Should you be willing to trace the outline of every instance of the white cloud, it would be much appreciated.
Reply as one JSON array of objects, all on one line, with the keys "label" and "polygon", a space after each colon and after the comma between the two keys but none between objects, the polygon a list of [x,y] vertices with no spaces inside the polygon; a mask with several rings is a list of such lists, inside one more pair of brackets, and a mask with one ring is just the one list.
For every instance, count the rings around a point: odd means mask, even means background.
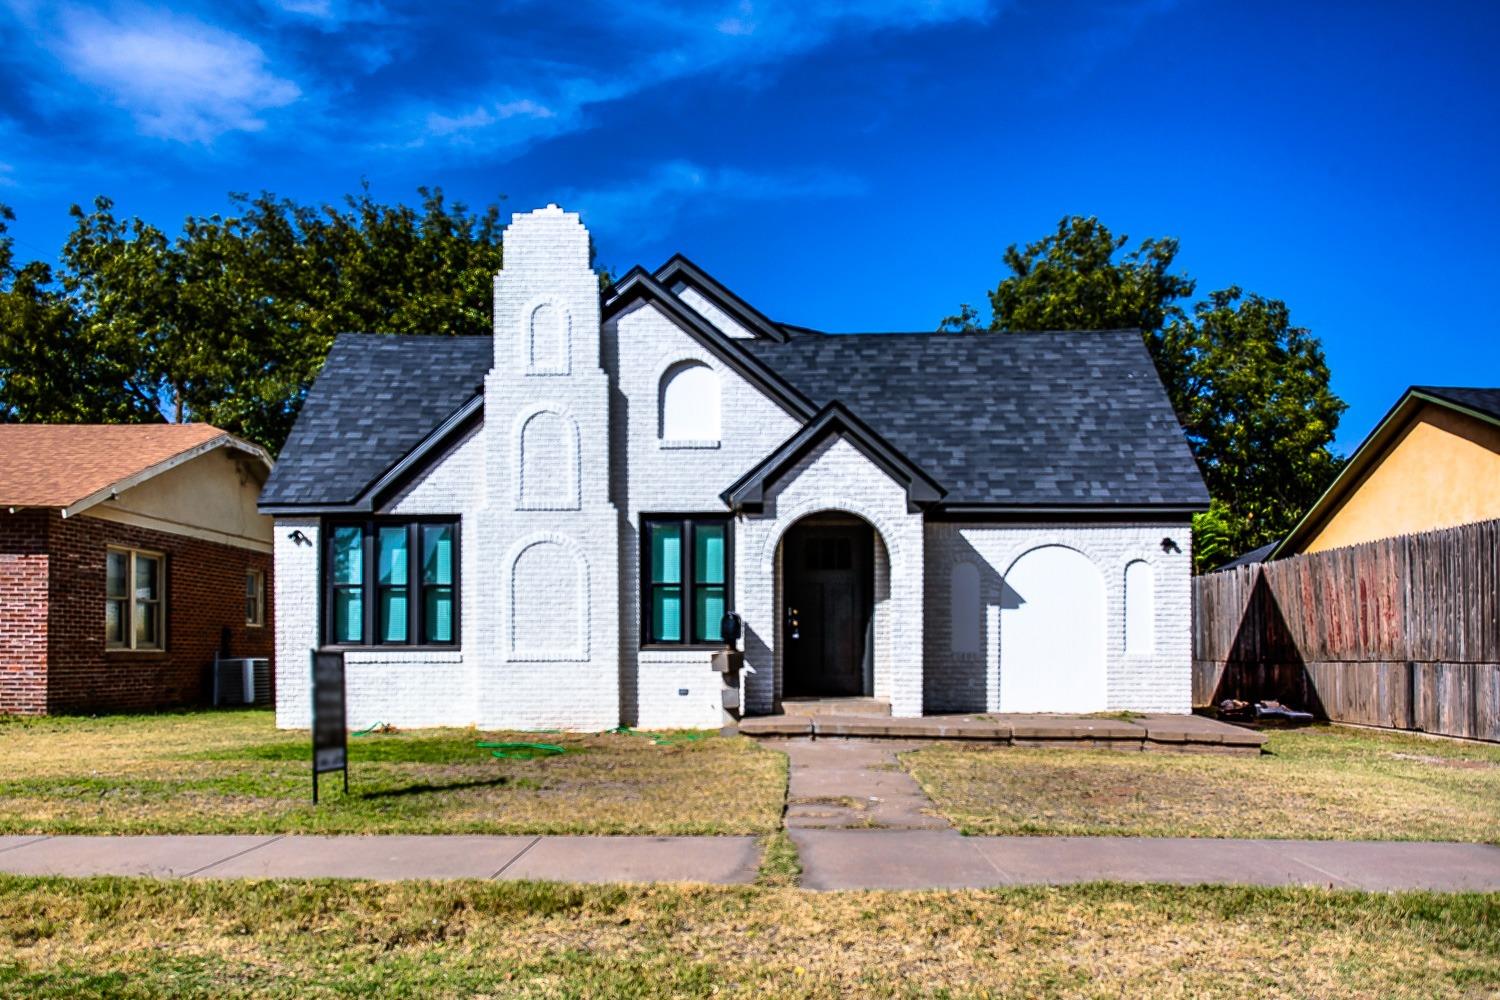
[{"label": "white cloud", "polygon": [[15,187],[17,183],[14,176],[14,169],[12,165],[4,162],[0,162],[0,187]]},{"label": "white cloud", "polygon": [[266,125],[260,113],[292,103],[302,95],[298,85],[269,71],[265,53],[253,42],[189,17],[135,9],[115,20],[91,11],[67,10],[62,17],[62,36],[56,45],[57,54],[72,75],[98,89],[133,116],[141,133],[182,142],[206,143],[229,131],[258,131]]},{"label": "white cloud", "polygon": [[[407,145],[420,145],[429,140],[445,140],[493,151],[520,147],[539,138],[577,130],[586,123],[588,105],[620,99],[655,86],[706,73],[756,69],[813,50],[838,38],[881,31],[910,31],[945,23],[987,20],[1003,0],[806,0],[798,4],[763,5],[747,0],[715,5],[640,0],[628,7],[628,23],[609,23],[620,7],[601,7],[597,17],[606,28],[617,27],[623,34],[619,53],[642,52],[635,62],[608,76],[586,67],[553,62],[505,65],[507,82],[498,101],[480,102],[479,110],[507,103],[537,104],[550,110],[546,128],[538,128],[534,120],[517,121],[517,115],[476,114],[475,106],[416,108],[407,115],[417,134]],[[550,81],[529,94],[517,94],[513,89],[516,78]]]},{"label": "white cloud", "polygon": [[651,239],[665,234],[682,214],[714,215],[729,203],[781,201],[810,198],[853,197],[866,193],[865,181],[852,175],[828,171],[807,171],[770,174],[756,173],[730,167],[709,167],[681,159],[658,164],[646,176],[618,185],[588,190],[570,190],[559,193],[558,203],[579,212],[590,228],[605,232],[628,233],[635,239]]},{"label": "white cloud", "polygon": [[432,135],[447,136],[485,127],[516,117],[545,121],[556,117],[554,112],[546,106],[528,98],[507,101],[489,106],[478,106],[469,112],[452,117],[434,113],[430,114],[427,121],[427,132]]}]

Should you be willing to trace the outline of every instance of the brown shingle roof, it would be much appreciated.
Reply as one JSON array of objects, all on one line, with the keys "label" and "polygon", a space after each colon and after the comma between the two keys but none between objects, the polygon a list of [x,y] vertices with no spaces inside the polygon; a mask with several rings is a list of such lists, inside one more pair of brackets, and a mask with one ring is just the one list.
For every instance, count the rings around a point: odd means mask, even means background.
[{"label": "brown shingle roof", "polygon": [[212,425],[200,424],[87,425],[0,424],[0,507],[40,507],[63,508],[217,438],[229,438],[228,433]]}]

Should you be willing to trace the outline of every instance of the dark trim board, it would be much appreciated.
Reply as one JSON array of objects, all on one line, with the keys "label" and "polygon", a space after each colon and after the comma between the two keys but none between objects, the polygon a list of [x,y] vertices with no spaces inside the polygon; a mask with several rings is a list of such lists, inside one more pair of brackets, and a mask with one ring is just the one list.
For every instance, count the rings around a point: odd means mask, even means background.
[{"label": "dark trim board", "polygon": [[927,519],[936,522],[1069,523],[1107,522],[1156,523],[1167,525],[1190,525],[1192,516],[1207,509],[1206,505],[1115,506],[1107,505],[1032,506],[974,505],[941,504],[927,510]]},{"label": "dark trim board", "polygon": [[678,280],[703,294],[721,309],[748,329],[766,339],[784,343],[789,338],[785,330],[765,316],[682,254],[677,253],[653,275],[661,285],[669,289]]}]

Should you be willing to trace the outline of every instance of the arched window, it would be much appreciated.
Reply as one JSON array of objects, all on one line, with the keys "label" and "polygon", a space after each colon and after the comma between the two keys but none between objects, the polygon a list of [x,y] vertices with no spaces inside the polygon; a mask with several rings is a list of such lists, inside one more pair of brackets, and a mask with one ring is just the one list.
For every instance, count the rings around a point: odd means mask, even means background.
[{"label": "arched window", "polygon": [[1154,646],[1154,579],[1151,567],[1148,563],[1138,560],[1128,564],[1125,571],[1125,651],[1127,655],[1143,655],[1152,653]]},{"label": "arched window", "polygon": [[977,654],[982,650],[980,575],[978,567],[970,561],[961,561],[952,567],[950,578],[951,628],[952,632],[951,651],[958,654]]},{"label": "arched window", "polygon": [[685,362],[669,368],[663,376],[660,388],[660,437],[663,442],[688,442],[699,443],[718,442],[721,430],[720,380],[711,368],[699,362]]}]

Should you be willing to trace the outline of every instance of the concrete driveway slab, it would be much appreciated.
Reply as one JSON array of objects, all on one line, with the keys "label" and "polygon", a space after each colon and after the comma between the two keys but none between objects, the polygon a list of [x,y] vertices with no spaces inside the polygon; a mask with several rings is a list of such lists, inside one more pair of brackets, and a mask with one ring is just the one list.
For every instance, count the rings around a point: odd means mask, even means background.
[{"label": "concrete driveway slab", "polygon": [[196,872],[200,878],[353,878],[374,880],[492,878],[538,839],[534,836],[495,836],[461,835],[448,836],[376,835],[368,836],[288,836]]},{"label": "concrete driveway slab", "polygon": [[177,835],[173,836],[120,836],[116,837],[60,836],[50,837],[0,853],[0,871],[17,874],[85,876],[98,875],[185,876],[278,839],[269,835]]},{"label": "concrete driveway slab", "polygon": [[911,889],[985,887],[1004,883],[1004,877],[975,847],[971,841],[950,830],[852,830],[794,829],[789,832],[800,854],[804,870],[802,886],[820,890],[859,889]]},{"label": "concrete driveway slab", "polygon": [[729,837],[571,836],[567,837],[543,837],[497,876],[506,879],[530,879],[596,883],[611,882],[700,882],[722,884],[741,884],[753,881],[759,868],[760,853],[755,837]]}]

